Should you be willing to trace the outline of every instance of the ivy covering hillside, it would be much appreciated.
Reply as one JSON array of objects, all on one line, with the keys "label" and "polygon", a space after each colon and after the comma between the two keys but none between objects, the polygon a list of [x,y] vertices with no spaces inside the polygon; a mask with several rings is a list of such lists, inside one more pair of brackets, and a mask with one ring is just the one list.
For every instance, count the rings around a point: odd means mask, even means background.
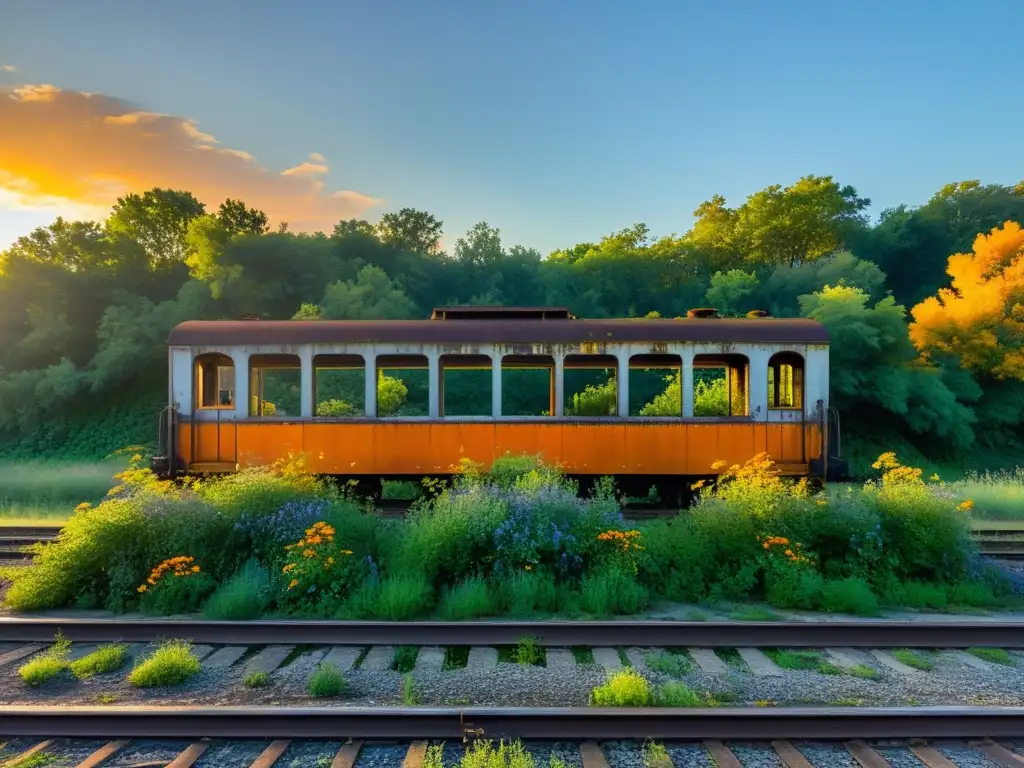
[{"label": "ivy covering hillside", "polygon": [[[356,220],[339,222],[331,233],[301,234],[269,230],[266,215],[231,199],[212,212],[187,192],[157,189],[120,198],[106,222],[57,221],[26,235],[0,255],[0,456],[99,458],[127,444],[153,444],[166,389],[166,339],[171,328],[182,320],[232,318],[248,312],[266,319],[317,318],[365,319],[426,317],[435,305],[566,305],[580,317],[679,316],[693,306],[714,306],[727,315],[762,308],[777,316],[807,316],[822,322],[832,335],[832,399],[844,417],[844,447],[874,457],[881,447],[946,463],[1022,463],[1024,401],[1024,182],[1016,187],[965,182],[945,186],[921,207],[898,206],[869,222],[866,197],[828,177],[806,177],[787,187],[770,186],[732,208],[718,195],[700,206],[689,232],[657,238],[642,224],[544,256],[532,248],[502,243],[499,230],[482,222],[458,239],[450,253],[439,249],[443,223],[427,212],[408,209],[384,215],[376,225]],[[659,378],[636,394],[638,409],[654,403],[667,383]],[[467,403],[477,397],[469,377],[452,385]],[[601,397],[602,380],[581,380],[579,389]],[[539,380],[515,389],[526,393],[548,386]],[[410,401],[420,383],[406,381]]]}]

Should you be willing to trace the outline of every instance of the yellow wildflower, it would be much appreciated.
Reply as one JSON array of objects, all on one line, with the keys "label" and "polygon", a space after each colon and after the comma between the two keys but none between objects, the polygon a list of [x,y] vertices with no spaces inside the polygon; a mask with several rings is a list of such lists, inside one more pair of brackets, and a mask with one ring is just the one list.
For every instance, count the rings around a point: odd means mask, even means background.
[{"label": "yellow wildflower", "polygon": [[960,503],[957,507],[958,511],[965,512],[969,512],[973,509],[974,503],[972,500],[968,499]]},{"label": "yellow wildflower", "polygon": [[290,590],[296,586],[297,586],[299,582],[297,579],[294,579],[289,582],[288,589]]},{"label": "yellow wildflower", "polygon": [[148,591],[148,587],[146,584],[142,584],[144,585],[139,586],[137,590],[139,593],[143,593],[147,591]]}]

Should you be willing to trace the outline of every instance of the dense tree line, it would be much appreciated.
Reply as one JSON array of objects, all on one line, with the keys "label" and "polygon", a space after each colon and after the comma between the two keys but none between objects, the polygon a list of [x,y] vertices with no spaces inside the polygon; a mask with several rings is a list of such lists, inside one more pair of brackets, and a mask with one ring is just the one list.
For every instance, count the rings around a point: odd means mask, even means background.
[{"label": "dense tree line", "polygon": [[865,212],[871,202],[829,177],[808,176],[787,187],[769,186],[731,209],[720,195],[700,205],[689,232],[655,238],[643,223],[548,255],[502,241],[499,230],[482,221],[456,241],[451,253],[439,249],[443,223],[427,212],[411,209],[385,214],[376,225],[359,219],[339,222],[331,233],[295,234],[284,224],[271,232],[266,214],[229,199],[213,213],[186,191],[156,189],[120,198],[105,222],[57,221],[22,238],[0,255],[0,433],[7,452],[60,452],[79,424],[102,418],[95,441],[76,444],[72,452],[104,451],[131,437],[150,439],[165,390],[167,332],[185,319],[234,318],[245,312],[272,320],[295,317],[359,319],[425,317],[434,306],[566,304],[580,317],[679,316],[694,306],[712,306],[729,315],[762,308],[777,316],[810,316],[826,324],[832,336],[832,393],[852,439],[925,445],[935,458],[960,457],[988,449],[1017,457],[1024,441],[1024,182],[1014,187],[969,181],[944,186],[924,206],[887,209],[872,223]]}]

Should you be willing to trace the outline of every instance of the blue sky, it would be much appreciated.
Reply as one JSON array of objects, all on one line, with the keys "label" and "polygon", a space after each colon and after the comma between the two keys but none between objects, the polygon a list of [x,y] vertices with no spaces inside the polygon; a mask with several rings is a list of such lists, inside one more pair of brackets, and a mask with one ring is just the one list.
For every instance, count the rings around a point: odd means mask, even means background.
[{"label": "blue sky", "polygon": [[[0,87],[32,83],[128,100],[139,109],[191,119],[224,146],[246,151],[276,174],[319,152],[330,162],[325,184],[386,201],[363,214],[370,219],[405,206],[429,210],[444,221],[447,247],[477,220],[500,227],[505,241],[549,251],[645,221],[657,235],[688,230],[697,204],[719,192],[734,205],[769,183],[789,184],[807,173],[829,174],[873,200],[873,212],[901,202],[920,205],[943,183],[970,178],[1012,184],[1024,178],[1024,101],[1020,97],[1020,29],[1024,27],[1024,4],[1018,0],[852,2],[728,0],[721,2],[417,2],[413,1],[256,3],[183,0],[162,4],[107,0],[85,3],[7,0],[0,17],[0,64],[18,68],[0,75]],[[0,198],[0,247],[54,214],[51,209],[16,210]]]}]

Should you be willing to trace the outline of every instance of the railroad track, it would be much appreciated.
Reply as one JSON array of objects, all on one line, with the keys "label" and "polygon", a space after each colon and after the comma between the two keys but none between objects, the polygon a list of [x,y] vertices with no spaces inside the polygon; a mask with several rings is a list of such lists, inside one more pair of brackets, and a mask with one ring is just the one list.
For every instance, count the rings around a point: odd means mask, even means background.
[{"label": "railroad track", "polygon": [[381,646],[514,646],[524,638],[533,638],[538,646],[549,648],[589,647],[802,648],[844,647],[870,649],[887,648],[1024,648],[1024,622],[975,620],[910,621],[872,620],[855,621],[803,620],[759,622],[651,620],[637,621],[390,621],[280,620],[214,621],[183,619],[85,618],[0,616],[0,643],[50,643],[58,630],[70,641],[80,643],[150,643],[169,638],[188,638],[195,643],[208,645]]},{"label": "railroad track", "polygon": [[[910,740],[896,744],[930,768],[980,764],[982,756],[1001,766],[1024,765],[1019,738],[1024,735],[1024,708],[745,708],[723,709],[425,708],[130,707],[124,706],[82,707],[20,706],[0,708],[0,733],[12,734],[21,744],[15,760],[43,753],[60,754],[60,738],[96,740],[92,745],[77,744],[79,768],[94,768],[131,751],[132,739],[187,739],[187,745],[169,745],[169,754],[126,765],[189,767],[210,749],[208,765],[247,765],[253,768],[268,768],[310,739],[335,743],[326,750],[333,766],[352,768],[370,740],[414,740],[391,759],[396,768],[420,768],[425,762],[429,742],[443,741],[457,749],[445,755],[445,764],[457,756],[461,743],[476,740],[523,739],[528,747],[552,750],[553,740],[569,765],[598,768],[621,764],[622,739],[639,756],[641,740],[671,740],[655,762],[662,768],[690,765],[694,750],[714,759],[719,768],[743,768],[745,752],[735,742],[761,741],[760,750],[773,752],[778,763],[795,768],[835,767],[837,752],[843,752],[866,768],[891,765],[884,752],[895,748],[889,739]],[[214,759],[224,744],[213,740],[243,740],[251,756],[243,762],[237,750],[230,761]],[[963,751],[975,754],[974,762],[954,762]],[[821,740],[830,741],[831,754],[823,756]],[[327,761],[311,760],[306,765],[328,765]],[[531,745],[528,740],[546,740],[547,745]],[[159,751],[149,742],[147,752]]]}]

